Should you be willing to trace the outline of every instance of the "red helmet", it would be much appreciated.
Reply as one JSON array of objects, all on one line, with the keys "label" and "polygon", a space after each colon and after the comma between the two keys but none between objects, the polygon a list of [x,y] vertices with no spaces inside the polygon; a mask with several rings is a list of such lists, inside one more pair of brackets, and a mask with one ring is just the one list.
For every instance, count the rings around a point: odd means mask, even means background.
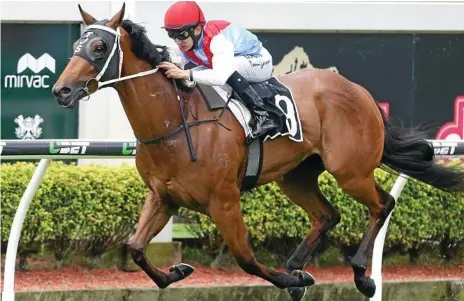
[{"label": "red helmet", "polygon": [[202,11],[196,2],[192,1],[178,1],[171,6],[167,11],[165,15],[163,28],[173,30],[180,30],[185,29],[199,25],[205,25],[205,19],[204,15]]}]

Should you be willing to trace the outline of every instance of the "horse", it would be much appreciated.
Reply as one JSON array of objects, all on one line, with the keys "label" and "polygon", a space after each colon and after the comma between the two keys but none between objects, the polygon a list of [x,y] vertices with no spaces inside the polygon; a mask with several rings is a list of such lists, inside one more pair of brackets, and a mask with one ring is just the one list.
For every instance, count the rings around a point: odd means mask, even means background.
[{"label": "horse", "polygon": [[332,71],[314,68],[303,69],[278,77],[292,92],[299,111],[303,138],[298,143],[283,135],[264,142],[261,172],[254,188],[275,181],[290,200],[305,210],[311,220],[311,228],[286,263],[286,272],[280,272],[265,266],[257,261],[248,240],[247,231],[240,209],[241,187],[244,177],[247,155],[246,134],[230,110],[226,108],[219,117],[217,111],[208,110],[204,97],[197,86],[188,86],[181,81],[169,79],[157,66],[160,62],[172,60],[167,47],[154,44],[148,38],[144,27],[124,18],[125,5],[109,19],[97,20],[78,5],[82,20],[88,27],[73,47],[73,55],[52,89],[58,105],[64,108],[75,108],[80,100],[105,87],[115,88],[137,140],[135,166],[148,190],[134,236],[129,243],[132,260],[162,289],[187,277],[195,270],[192,266],[182,263],[170,267],[166,273],[150,264],[144,253],[148,242],[159,233],[181,206],[210,216],[241,269],[289,292],[292,300],[301,300],[309,287],[315,283],[314,277],[302,268],[331,230],[339,223],[341,216],[318,187],[318,176],[325,171],[332,175],[341,189],[369,210],[369,225],[351,262],[356,287],[364,296],[371,297],[375,294],[375,283],[366,273],[368,265],[367,260],[378,232],[395,205],[395,199],[376,182],[373,170],[382,167],[392,172],[401,173],[445,191],[464,191],[464,173],[458,169],[438,164],[434,159],[434,150],[425,133],[415,128],[403,128],[392,123],[367,89]]}]

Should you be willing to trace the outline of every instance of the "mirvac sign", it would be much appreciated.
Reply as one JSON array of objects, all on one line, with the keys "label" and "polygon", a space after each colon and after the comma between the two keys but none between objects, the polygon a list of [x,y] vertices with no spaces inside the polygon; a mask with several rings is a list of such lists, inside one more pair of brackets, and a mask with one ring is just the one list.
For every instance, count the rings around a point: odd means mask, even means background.
[{"label": "mirvac sign", "polygon": [[34,140],[39,139],[78,139],[78,110],[65,110],[58,105],[52,94],[51,89],[66,66],[72,54],[72,43],[80,37],[80,24],[64,24],[2,23],[1,28],[1,70],[0,85],[2,98],[1,115],[1,139],[10,139]]},{"label": "mirvac sign", "polygon": [[[27,53],[18,58],[17,65],[16,74],[6,75],[4,79],[4,88],[21,88],[25,87],[30,88],[50,88],[50,76],[42,73],[47,70],[52,73],[55,74],[56,64],[55,60],[49,53],[45,53],[38,58],[37,59],[29,53]],[[34,73],[32,74],[23,74],[27,71]]]}]

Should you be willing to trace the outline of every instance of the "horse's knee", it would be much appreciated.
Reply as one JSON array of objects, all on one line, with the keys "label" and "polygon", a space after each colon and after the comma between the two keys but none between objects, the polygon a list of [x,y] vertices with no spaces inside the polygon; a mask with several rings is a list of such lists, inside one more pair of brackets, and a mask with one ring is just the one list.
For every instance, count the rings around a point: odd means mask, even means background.
[{"label": "horse's knee", "polygon": [[334,209],[331,213],[330,217],[328,218],[326,226],[327,230],[328,231],[332,229],[338,224],[340,223],[341,219],[341,215],[338,211]]},{"label": "horse's knee", "polygon": [[[308,233],[306,237],[300,246],[290,258],[286,263],[286,267],[288,271],[300,270],[303,269],[304,264],[308,258],[322,242],[326,238],[329,231],[333,229],[341,220],[341,216],[339,212],[334,208],[328,207],[329,210],[325,211],[322,215],[313,220],[312,229],[310,233]],[[311,241],[311,236],[312,238],[316,237],[317,239],[312,245],[308,245],[308,242]]]},{"label": "horse's knee", "polygon": [[129,246],[132,259],[137,265],[139,265],[145,261],[144,249],[142,245],[138,244],[132,244],[132,242]]},{"label": "horse's knee", "polygon": [[393,210],[396,204],[394,197],[389,194],[388,194],[386,198],[385,197],[384,208],[384,214],[383,218],[386,219],[388,216]]},{"label": "horse's knee", "polygon": [[378,185],[377,188],[380,193],[382,201],[382,209],[380,213],[380,218],[382,219],[382,223],[386,220],[388,216],[393,210],[396,204],[396,202],[393,196],[392,196],[387,192],[380,187]]},{"label": "horse's knee", "polygon": [[319,225],[319,228],[322,235],[325,235],[337,225],[341,220],[341,216],[339,212],[334,208],[332,208],[325,214],[324,214],[322,218],[320,218],[316,221]]}]

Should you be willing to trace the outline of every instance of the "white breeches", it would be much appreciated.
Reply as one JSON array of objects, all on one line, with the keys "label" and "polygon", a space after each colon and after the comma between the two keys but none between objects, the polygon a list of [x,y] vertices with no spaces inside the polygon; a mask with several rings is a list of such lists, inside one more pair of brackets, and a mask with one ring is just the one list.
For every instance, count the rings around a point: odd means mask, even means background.
[{"label": "white breeches", "polygon": [[247,81],[252,82],[258,82],[266,80],[270,78],[272,73],[273,67],[272,57],[268,51],[268,50],[263,47],[259,55],[257,56],[235,56],[234,61],[237,72],[241,74]]},{"label": "white breeches", "polygon": [[[260,82],[268,79],[272,76],[273,66],[272,57],[268,50],[263,47],[259,55],[257,56],[238,56],[234,57],[235,68],[237,72],[241,74],[247,81],[251,83],[256,82]],[[212,86],[224,99],[228,99],[232,94],[232,88],[227,84],[220,86]],[[200,68],[204,68],[202,67],[197,67],[194,69]]]}]

